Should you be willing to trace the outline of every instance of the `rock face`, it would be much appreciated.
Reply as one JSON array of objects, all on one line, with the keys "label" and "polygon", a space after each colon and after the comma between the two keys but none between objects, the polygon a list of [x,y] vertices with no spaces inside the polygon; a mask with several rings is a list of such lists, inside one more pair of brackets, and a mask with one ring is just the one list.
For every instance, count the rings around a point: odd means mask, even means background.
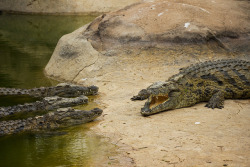
[{"label": "rock face", "polygon": [[5,11],[17,12],[32,13],[38,13],[59,14],[66,13],[76,14],[90,12],[107,12],[119,9],[128,5],[141,1],[141,0],[109,0],[101,1],[103,0],[79,0],[75,1],[61,0],[52,0],[54,1],[48,0],[1,0],[0,3],[0,10]]},{"label": "rock face", "polygon": [[150,46],[161,45],[165,45],[166,43],[197,42],[218,38],[228,37],[229,38],[238,38],[241,36],[245,36],[250,32],[249,23],[249,13],[247,10],[250,5],[246,2],[240,2],[232,0],[228,1],[223,0],[213,1],[206,1],[194,0],[190,1],[186,0],[181,0],[177,1],[173,0],[166,1],[162,0],[155,0],[142,3],[138,3],[116,12],[110,13],[102,17],[95,20],[87,29],[86,33],[89,33],[88,37],[95,48],[99,49],[109,49],[113,46],[117,47],[117,43],[129,45],[140,44],[144,46],[146,44]]},{"label": "rock face", "polygon": [[[78,74],[80,72],[84,69],[91,66],[91,65],[95,64],[98,59],[99,55],[99,52],[95,50],[92,46],[90,42],[88,42],[86,38],[82,35],[86,29],[87,25],[79,29],[70,34],[66,35],[63,36],[59,41],[56,48],[55,49],[52,57],[49,62],[49,63],[46,67],[45,72],[51,77],[58,78],[56,79],[64,80],[73,81],[74,79]],[[64,69],[66,70],[61,70]]]},{"label": "rock face", "polygon": [[[176,63],[175,58],[171,58],[170,49],[180,52],[179,59],[198,61],[193,55],[203,53],[199,58],[205,59],[212,55],[224,52],[223,55],[232,55],[236,51],[244,53],[243,57],[250,57],[245,55],[249,53],[249,35],[250,31],[249,12],[250,4],[246,1],[226,0],[209,1],[191,0],[193,1],[183,0],[171,0],[167,1],[161,0],[155,0],[153,1],[146,1],[134,4],[118,11],[112,12],[98,17],[91,23],[82,27],[70,34],[63,36],[60,40],[48,64],[45,69],[45,73],[49,76],[62,80],[72,81],[72,82],[92,84],[99,80],[103,79],[103,74],[121,70],[125,64],[118,64],[121,60],[118,56],[125,55],[139,55],[144,50],[149,50],[149,48],[154,48],[168,56],[163,60],[168,62]],[[240,53],[236,55],[240,58]]]}]

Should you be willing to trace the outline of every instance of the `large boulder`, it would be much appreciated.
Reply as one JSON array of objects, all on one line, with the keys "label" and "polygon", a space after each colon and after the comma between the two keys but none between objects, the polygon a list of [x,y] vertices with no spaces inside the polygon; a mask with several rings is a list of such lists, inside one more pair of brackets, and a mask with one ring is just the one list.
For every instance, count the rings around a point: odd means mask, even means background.
[{"label": "large boulder", "polygon": [[208,1],[192,0],[171,0],[167,1],[161,0],[153,0],[135,4],[118,11],[110,13],[95,20],[88,28],[85,33],[89,34],[88,37],[95,48],[99,50],[108,50],[113,47],[117,48],[120,43],[124,48],[124,45],[134,46],[134,44],[143,46],[159,46],[171,43],[190,43],[202,42],[210,40],[214,40],[219,43],[225,38],[233,39],[248,38],[250,30],[249,13],[250,6],[247,1],[225,0]]},{"label": "large boulder", "polygon": [[[46,74],[55,78],[80,83],[92,83],[99,80],[104,80],[104,75],[123,70],[129,66],[136,70],[146,68],[140,64],[149,62],[148,57],[140,56],[143,51],[148,51],[154,49],[155,52],[149,54],[161,55],[165,56],[154,56],[154,62],[159,61],[154,66],[167,65],[162,62],[176,64],[181,62],[196,61],[203,59],[210,59],[228,57],[249,58],[249,35],[250,31],[249,12],[249,4],[247,1],[225,0],[208,1],[192,0],[171,0],[167,1],[161,0],[150,0],[128,6],[121,10],[102,15],[98,17],[91,23],[81,28],[70,34],[63,36],[60,40],[48,64],[45,69]],[[130,64],[118,63],[123,61],[130,62]]]},{"label": "large boulder", "polygon": [[82,34],[83,34],[86,29],[87,25],[86,25],[77,30],[70,34],[65,35],[60,39],[48,64],[45,69],[48,75],[52,77],[56,77],[58,79],[62,80],[73,81],[73,80],[80,71],[85,68],[96,62],[98,58],[99,54],[99,52],[95,50],[92,46]]}]

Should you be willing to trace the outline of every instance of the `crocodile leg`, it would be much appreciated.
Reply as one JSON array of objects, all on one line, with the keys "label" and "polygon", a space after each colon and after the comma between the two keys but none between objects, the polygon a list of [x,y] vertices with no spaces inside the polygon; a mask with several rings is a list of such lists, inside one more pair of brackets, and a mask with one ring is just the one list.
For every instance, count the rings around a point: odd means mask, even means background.
[{"label": "crocodile leg", "polygon": [[212,108],[212,109],[217,108],[221,109],[224,108],[224,93],[221,91],[216,92],[212,97],[211,97],[209,101],[205,106],[205,107]]},{"label": "crocodile leg", "polygon": [[138,95],[132,97],[131,99],[132,101],[139,100],[143,100],[147,99],[150,95],[148,91],[146,90],[148,89],[142,89],[138,94]]}]

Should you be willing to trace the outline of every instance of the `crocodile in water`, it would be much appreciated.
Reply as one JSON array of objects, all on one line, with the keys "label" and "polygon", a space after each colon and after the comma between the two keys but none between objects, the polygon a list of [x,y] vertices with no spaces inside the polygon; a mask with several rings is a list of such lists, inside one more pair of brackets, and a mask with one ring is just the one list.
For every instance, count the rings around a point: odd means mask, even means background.
[{"label": "crocodile in water", "polygon": [[20,105],[4,107],[0,107],[0,117],[2,120],[11,119],[6,116],[12,115],[23,112],[36,112],[31,115],[37,114],[36,111],[48,111],[57,109],[57,111],[46,114],[42,116],[32,117],[25,119],[14,120],[6,121],[0,121],[0,136],[3,135],[12,134],[24,131],[35,131],[43,129],[52,129],[70,126],[72,125],[89,122],[90,121],[101,115],[102,111],[101,109],[96,108],[90,111],[77,110],[70,108],[64,108],[67,107],[74,106],[83,104],[88,103],[88,98],[84,95],[95,95],[98,91],[98,87],[94,86],[87,87],[74,85],[70,84],[63,83],[53,87],[46,87],[30,89],[3,88],[0,88],[0,96],[12,95],[11,96],[22,95],[20,96],[26,95],[43,98],[39,101],[32,103],[27,103]]},{"label": "crocodile in water", "polygon": [[13,134],[26,131],[32,131],[51,130],[76,125],[89,122],[93,120],[101,115],[103,111],[100,109],[96,108],[90,111],[78,110],[70,108],[60,108],[55,111],[56,112],[51,112],[44,115],[26,119],[5,121],[0,122],[0,136],[11,134]]},{"label": "crocodile in water", "polygon": [[50,97],[46,97],[41,100],[42,101],[38,101],[31,103],[26,103],[21,105],[21,104],[13,106],[4,107],[0,107],[0,118],[4,117],[18,113],[23,112],[27,112],[44,111],[48,111],[64,107],[69,107],[84,104],[88,103],[88,97],[82,95],[82,96],[77,97],[73,98],[65,98],[56,96]]},{"label": "crocodile in water", "polygon": [[98,91],[98,87],[96,86],[91,86],[87,87],[81,86],[76,85],[67,83],[61,83],[56,86],[52,87],[45,87],[29,89],[8,88],[0,88],[0,96],[5,95],[28,95],[34,97],[47,97],[51,96],[70,97],[76,97],[82,95],[88,96],[91,95],[96,95]]}]

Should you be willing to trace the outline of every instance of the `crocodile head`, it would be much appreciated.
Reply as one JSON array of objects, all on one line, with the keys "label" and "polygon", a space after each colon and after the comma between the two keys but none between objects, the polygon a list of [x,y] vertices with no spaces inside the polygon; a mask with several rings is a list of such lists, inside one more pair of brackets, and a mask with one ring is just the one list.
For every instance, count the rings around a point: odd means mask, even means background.
[{"label": "crocodile head", "polygon": [[150,86],[148,89],[150,95],[147,101],[144,106],[141,110],[141,114],[144,116],[152,115],[153,114],[164,111],[176,108],[178,106],[178,102],[180,97],[180,91],[175,83],[171,81],[167,81],[169,82],[157,82]]},{"label": "crocodile head", "polygon": [[57,108],[68,107],[84,104],[88,103],[88,97],[87,97],[83,95],[81,95],[81,96],[73,98],[66,98],[55,96],[50,97],[46,97],[42,100],[46,102],[47,102],[48,106],[46,106],[47,110],[51,110]]},{"label": "crocodile head", "polygon": [[81,124],[89,122],[95,119],[101,115],[103,111],[104,110],[98,109],[100,108],[95,108],[89,111],[73,109],[71,108],[62,108],[58,109],[54,112],[49,113],[45,115],[46,122],[50,123],[52,129],[54,124],[56,128],[57,127],[61,127],[59,128],[66,127],[67,127]]},{"label": "crocodile head", "polygon": [[56,86],[56,88],[57,88],[54,93],[54,97],[56,94],[56,96],[67,97],[74,97],[82,95],[96,95],[98,91],[99,88],[96,86],[90,86],[88,87],[80,86],[72,84],[65,83],[61,83]]}]

